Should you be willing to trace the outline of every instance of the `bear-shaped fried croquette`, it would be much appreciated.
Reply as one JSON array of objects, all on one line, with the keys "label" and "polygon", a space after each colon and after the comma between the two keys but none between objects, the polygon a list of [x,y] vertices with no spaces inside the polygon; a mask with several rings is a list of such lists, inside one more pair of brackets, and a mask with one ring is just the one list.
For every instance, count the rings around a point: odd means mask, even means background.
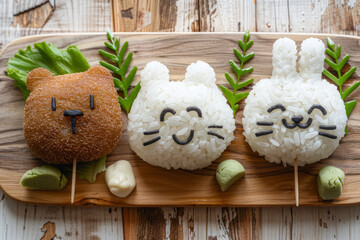
[{"label": "bear-shaped fried croquette", "polygon": [[57,164],[70,164],[75,159],[79,162],[84,162],[94,160],[106,155],[113,151],[120,139],[122,126],[121,117],[121,110],[118,100],[118,96],[113,81],[112,76],[108,70],[100,66],[95,66],[82,73],[69,74],[57,76],[53,76],[51,72],[43,68],[37,68],[27,74],[27,86],[30,91],[30,95],[26,100],[23,125],[25,138],[28,146],[33,154],[37,157],[48,163]]}]

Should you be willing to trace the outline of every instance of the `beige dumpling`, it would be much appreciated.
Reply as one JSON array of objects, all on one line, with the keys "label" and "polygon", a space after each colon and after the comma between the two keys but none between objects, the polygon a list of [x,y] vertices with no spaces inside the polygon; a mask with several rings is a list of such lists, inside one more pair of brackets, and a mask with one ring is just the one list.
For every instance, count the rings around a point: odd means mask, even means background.
[{"label": "beige dumpling", "polygon": [[128,161],[124,160],[119,160],[107,168],[105,178],[107,185],[109,189],[115,196],[120,197],[126,197],[132,192],[136,185],[136,183],[134,175],[131,164]]}]

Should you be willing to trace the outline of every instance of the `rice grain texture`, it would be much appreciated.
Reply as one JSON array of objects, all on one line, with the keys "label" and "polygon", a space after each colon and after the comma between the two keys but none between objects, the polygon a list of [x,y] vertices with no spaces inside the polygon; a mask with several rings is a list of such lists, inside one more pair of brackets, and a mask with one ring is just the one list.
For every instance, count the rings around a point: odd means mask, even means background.
[{"label": "rice grain texture", "polygon": [[[331,84],[325,80],[321,79],[325,55],[325,45],[318,39],[312,38],[302,41],[299,64],[299,74],[296,70],[296,45],[294,41],[284,37],[275,42],[273,48],[273,76],[269,79],[262,79],[255,85],[245,101],[243,124],[244,128],[244,134],[253,151],[257,152],[267,160],[272,162],[292,165],[297,157],[299,166],[312,163],[328,157],[334,152],[344,134],[347,118],[344,103],[335,85]],[[267,131],[271,131],[271,133],[260,136],[255,135]],[[267,125],[259,124],[259,122],[272,123]]]},{"label": "rice grain texture", "polygon": [[186,71],[185,80],[181,81],[169,81],[169,72],[166,66],[158,62],[154,61],[147,64],[141,74],[141,89],[134,103],[128,116],[129,120],[128,126],[130,146],[135,153],[145,161],[153,165],[163,167],[168,169],[172,168],[176,169],[180,168],[192,170],[206,167],[213,161],[218,158],[234,138],[235,122],[231,108],[227,105],[227,101],[218,88],[216,84],[215,72],[211,66],[204,62],[198,61],[189,65]]}]

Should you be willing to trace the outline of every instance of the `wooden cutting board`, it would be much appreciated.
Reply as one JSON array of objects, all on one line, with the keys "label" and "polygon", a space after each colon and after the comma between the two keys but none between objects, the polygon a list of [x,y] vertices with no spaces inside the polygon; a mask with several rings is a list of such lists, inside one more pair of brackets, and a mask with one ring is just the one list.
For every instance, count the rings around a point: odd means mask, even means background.
[{"label": "wooden cutting board", "polygon": [[[129,147],[126,115],[123,111],[123,134],[115,151],[108,156],[107,166],[121,159],[129,160],[133,168],[137,183],[136,190],[126,198],[117,198],[109,192],[104,179],[104,173],[98,175],[97,181],[93,184],[77,179],[76,186],[75,205],[161,206],[280,206],[295,205],[294,179],[293,168],[271,163],[251,151],[242,134],[241,118],[244,104],[242,103],[236,117],[235,139],[218,160],[208,167],[201,170],[192,171],[182,170],[168,170],[152,166],[141,160]],[[42,165],[41,161],[32,155],[26,145],[22,129],[24,102],[20,90],[14,86],[14,81],[6,75],[6,62],[20,49],[24,49],[27,45],[43,41],[51,42],[62,49],[70,45],[77,45],[93,67],[103,58],[98,54],[98,49],[105,49],[103,42],[107,40],[105,34],[80,33],[34,36],[17,39],[5,47],[1,52],[0,65],[0,186],[7,195],[22,202],[41,204],[70,204],[70,183],[63,191],[31,191],[19,185],[20,179],[24,172],[36,166]],[[243,38],[241,33],[123,33],[115,35],[120,36],[122,43],[129,40],[129,50],[134,53],[132,64],[139,67],[134,84],[140,80],[139,74],[147,62],[155,60],[163,62],[169,68],[171,80],[183,80],[187,65],[199,60],[207,61],[215,70],[218,84],[228,85],[224,75],[225,71],[232,72],[227,60],[234,59],[233,48],[238,48],[237,40]],[[300,204],[315,206],[360,204],[360,106],[357,105],[348,122],[349,134],[341,140],[340,145],[330,158],[299,168]],[[327,35],[281,34],[252,33],[251,37],[254,42],[252,49],[256,56],[250,63],[254,70],[250,77],[255,78],[255,83],[261,79],[270,77],[272,72],[272,46],[275,40],[285,36],[294,39],[300,48],[301,41],[311,36],[326,40]],[[345,171],[346,177],[343,193],[340,198],[334,201],[321,201],[317,194],[316,179],[319,168],[329,165],[337,166]],[[219,162],[231,158],[235,159],[242,163],[246,170],[246,176],[234,185],[226,192],[221,192],[215,177],[216,168]],[[349,62],[351,66],[360,66],[360,37],[331,35],[335,43],[341,43],[343,53],[350,53],[351,57]],[[360,92],[351,94],[350,99],[360,100]],[[348,84],[359,81],[359,76],[355,74]]]}]

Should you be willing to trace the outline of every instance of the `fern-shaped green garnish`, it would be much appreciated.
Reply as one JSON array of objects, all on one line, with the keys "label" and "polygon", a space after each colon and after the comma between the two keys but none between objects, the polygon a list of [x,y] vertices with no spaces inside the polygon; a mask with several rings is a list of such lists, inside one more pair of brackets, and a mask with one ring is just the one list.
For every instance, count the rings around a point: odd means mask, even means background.
[{"label": "fern-shaped green garnish", "polygon": [[107,28],[107,37],[110,42],[103,42],[109,49],[115,52],[115,55],[105,51],[99,50],[100,54],[109,60],[117,64],[117,67],[104,61],[100,61],[100,64],[111,71],[119,76],[119,78],[113,77],[115,86],[123,92],[124,97],[119,96],[118,100],[121,106],[128,114],[134,101],[138,94],[140,89],[140,81],[130,93],[129,95],[128,91],[130,86],[136,74],[137,68],[135,65],[130,72],[126,75],[128,69],[131,61],[133,53],[131,51],[124,60],[124,58],[128,45],[127,40],[122,46],[120,50],[120,38],[115,38],[112,32]]},{"label": "fern-shaped green garnish", "polygon": [[[343,91],[343,85],[355,72],[357,68],[353,67],[349,70],[346,73],[342,74],[342,70],[349,59],[351,55],[346,54],[344,58],[340,59],[341,51],[341,45],[339,44],[336,49],[334,42],[328,37],[327,42],[328,49],[325,50],[327,54],[332,58],[332,60],[325,58],[324,60],[330,67],[336,71],[337,77],[327,70],[325,69],[323,72],[323,74],[336,84],[340,93],[341,97],[344,102],[347,115],[348,119],[357,102],[356,100],[349,101],[345,102],[345,99],[360,85],[360,81],[357,82],[350,87]],[[345,129],[345,135],[348,131],[347,125]]]},{"label": "fern-shaped green garnish", "polygon": [[237,93],[237,91],[246,86],[252,83],[254,79],[250,79],[245,81],[240,82],[241,77],[252,72],[254,67],[244,68],[244,64],[255,56],[253,52],[246,54],[246,52],[253,44],[253,40],[249,41],[250,39],[250,34],[248,30],[244,33],[243,40],[238,40],[238,43],[242,51],[243,52],[239,52],[235,47],[233,52],[240,62],[240,68],[234,61],[230,60],[229,63],[235,73],[237,77],[235,81],[228,72],[224,73],[226,78],[233,90],[228,89],[224,86],[220,86],[220,88],[230,104],[233,111],[234,117],[239,107],[238,103],[249,95],[249,92],[243,92]]}]

